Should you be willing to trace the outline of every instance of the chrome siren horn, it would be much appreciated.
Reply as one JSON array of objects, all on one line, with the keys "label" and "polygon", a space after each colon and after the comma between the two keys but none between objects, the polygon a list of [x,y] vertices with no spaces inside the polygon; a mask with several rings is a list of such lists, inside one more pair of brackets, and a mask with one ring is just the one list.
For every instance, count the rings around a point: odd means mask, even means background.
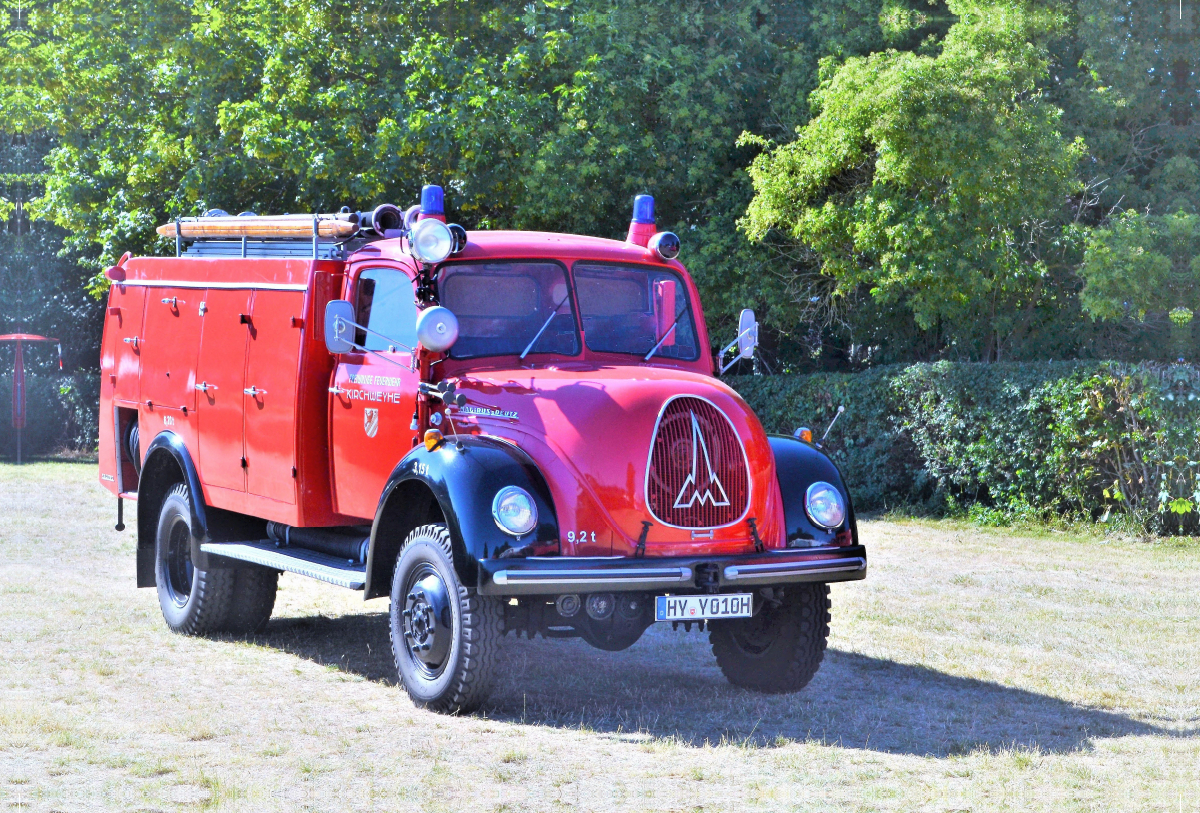
[{"label": "chrome siren horn", "polygon": [[386,231],[402,229],[404,224],[404,216],[400,209],[394,205],[385,203],[378,206],[372,211],[363,213],[360,223],[361,230],[372,232],[379,236],[385,236]]}]

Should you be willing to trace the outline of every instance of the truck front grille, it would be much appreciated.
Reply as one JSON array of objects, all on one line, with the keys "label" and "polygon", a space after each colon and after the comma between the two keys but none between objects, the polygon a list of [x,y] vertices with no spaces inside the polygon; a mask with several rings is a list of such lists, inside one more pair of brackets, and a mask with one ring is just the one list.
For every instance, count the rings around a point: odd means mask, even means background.
[{"label": "truck front grille", "polygon": [[650,454],[646,484],[647,502],[653,516],[662,524],[683,528],[709,528],[725,526],[740,520],[748,510],[750,492],[748,467],[744,449],[728,417],[711,403],[698,397],[680,396],[667,401],[661,412]]}]

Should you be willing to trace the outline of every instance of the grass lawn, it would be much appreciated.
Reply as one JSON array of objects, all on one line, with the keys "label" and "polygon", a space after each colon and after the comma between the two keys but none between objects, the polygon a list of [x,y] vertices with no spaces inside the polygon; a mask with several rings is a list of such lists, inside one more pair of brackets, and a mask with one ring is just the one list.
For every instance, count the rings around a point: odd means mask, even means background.
[{"label": "grass lawn", "polygon": [[0,465],[0,803],[10,810],[520,810],[979,810],[1200,811],[1200,545],[980,529],[946,522],[861,522],[871,564],[867,581],[834,586],[831,647],[816,679],[799,695],[770,698],[726,684],[701,633],[652,628],[632,649],[610,655],[576,641],[506,640],[507,665],[488,707],[479,715],[451,718],[415,709],[394,680],[386,627],[386,599],[363,604],[358,594],[286,574],[268,631],[254,640],[191,639],[171,634],[162,623],[154,591],[134,588],[134,534],[114,532],[115,506],[90,464]]}]

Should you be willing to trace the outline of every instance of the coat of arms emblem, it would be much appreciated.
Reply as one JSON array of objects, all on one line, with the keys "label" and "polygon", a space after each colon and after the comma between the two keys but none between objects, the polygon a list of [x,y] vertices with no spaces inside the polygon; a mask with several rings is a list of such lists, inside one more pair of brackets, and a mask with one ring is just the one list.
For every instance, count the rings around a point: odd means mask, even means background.
[{"label": "coat of arms emblem", "polygon": [[364,410],[364,428],[366,435],[370,438],[375,437],[378,431],[379,425],[379,410],[376,408],[368,408]]}]

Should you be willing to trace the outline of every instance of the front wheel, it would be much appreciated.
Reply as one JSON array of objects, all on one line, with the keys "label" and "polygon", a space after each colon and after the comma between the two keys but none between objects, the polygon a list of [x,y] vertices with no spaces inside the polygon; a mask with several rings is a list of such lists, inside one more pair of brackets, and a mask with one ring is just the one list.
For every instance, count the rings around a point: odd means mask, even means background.
[{"label": "front wheel", "polygon": [[731,684],[766,693],[789,693],[801,690],[814,676],[823,658],[828,638],[830,614],[829,590],[827,584],[802,584],[787,588],[782,601],[768,602],[751,618],[711,622],[710,642],[719,666]]},{"label": "front wheel", "polygon": [[392,649],[400,680],[416,705],[447,713],[469,712],[481,706],[489,693],[499,654],[499,641],[503,634],[503,608],[498,600],[483,596],[461,584],[454,569],[450,534],[443,524],[420,526],[410,534],[399,553],[391,590],[390,629]]}]

